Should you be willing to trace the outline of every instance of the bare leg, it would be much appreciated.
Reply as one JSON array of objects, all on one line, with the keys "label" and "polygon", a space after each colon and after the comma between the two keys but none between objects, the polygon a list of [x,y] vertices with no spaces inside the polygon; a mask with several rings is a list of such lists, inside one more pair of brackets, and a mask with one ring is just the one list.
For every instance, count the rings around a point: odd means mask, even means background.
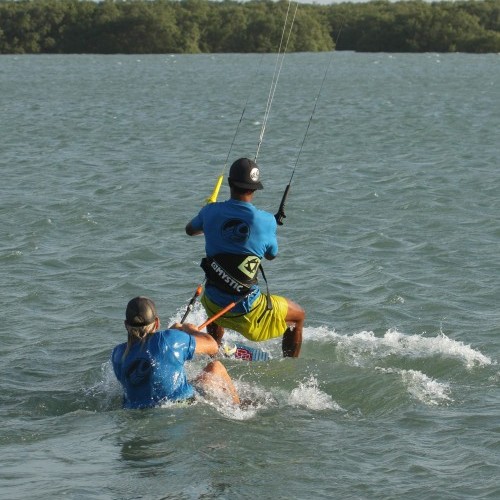
[{"label": "bare leg", "polygon": [[216,341],[219,346],[221,345],[223,336],[224,334],[224,329],[222,326],[218,325],[214,322],[207,325],[207,331]]},{"label": "bare leg", "polygon": [[305,311],[297,304],[287,299],[288,303],[288,311],[285,320],[294,327],[289,326],[286,330],[283,335],[282,345],[283,357],[298,357],[300,353],[302,338],[303,326],[305,318]]},{"label": "bare leg", "polygon": [[230,395],[234,404],[240,404],[240,400],[236,389],[232,381],[232,380],[223,364],[219,361],[211,361],[205,368],[199,378],[205,386],[207,390],[214,389],[217,391],[222,391]]}]

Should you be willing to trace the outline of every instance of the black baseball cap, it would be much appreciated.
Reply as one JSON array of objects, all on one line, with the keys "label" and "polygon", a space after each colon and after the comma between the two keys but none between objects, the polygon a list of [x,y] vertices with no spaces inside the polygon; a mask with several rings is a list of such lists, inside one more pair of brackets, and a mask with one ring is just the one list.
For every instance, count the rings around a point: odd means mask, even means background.
[{"label": "black baseball cap", "polygon": [[144,326],[153,323],[157,316],[155,304],[151,299],[143,296],[138,296],[129,301],[126,310],[126,321],[128,325],[136,327]]},{"label": "black baseball cap", "polygon": [[255,190],[259,190],[263,189],[263,186],[259,179],[260,175],[259,168],[255,162],[247,158],[240,158],[233,163],[230,168],[228,180],[229,180],[230,184],[242,189]]}]

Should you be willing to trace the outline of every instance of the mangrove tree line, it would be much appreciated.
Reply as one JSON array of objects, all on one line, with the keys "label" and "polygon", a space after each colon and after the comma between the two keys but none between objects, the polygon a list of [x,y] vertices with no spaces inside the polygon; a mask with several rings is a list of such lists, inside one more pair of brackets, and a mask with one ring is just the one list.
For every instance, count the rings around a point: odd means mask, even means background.
[{"label": "mangrove tree line", "polygon": [[[276,52],[281,37],[288,1],[255,0],[250,2],[194,0],[105,0],[101,2],[86,0],[0,0],[0,54],[43,53],[205,53],[240,52]],[[393,2],[379,0],[366,3],[345,3],[326,5],[300,3],[287,51],[309,51],[348,50],[371,52],[500,52],[500,0],[447,1],[430,3],[419,0]]]}]

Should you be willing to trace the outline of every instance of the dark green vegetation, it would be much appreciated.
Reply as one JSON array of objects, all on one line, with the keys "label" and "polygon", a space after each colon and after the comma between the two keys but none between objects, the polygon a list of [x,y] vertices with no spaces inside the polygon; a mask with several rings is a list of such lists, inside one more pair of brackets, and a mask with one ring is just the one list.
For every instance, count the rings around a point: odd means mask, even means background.
[{"label": "dark green vegetation", "polygon": [[[0,0],[0,53],[197,53],[234,52],[277,52],[289,1],[258,0],[241,3],[229,0],[218,2],[203,0],[144,0],[95,2],[87,0]],[[370,52],[500,52],[500,0],[441,2],[430,3],[415,0],[392,3],[385,1],[323,5],[300,4],[287,51],[329,51],[336,45],[337,50],[350,50]]]}]

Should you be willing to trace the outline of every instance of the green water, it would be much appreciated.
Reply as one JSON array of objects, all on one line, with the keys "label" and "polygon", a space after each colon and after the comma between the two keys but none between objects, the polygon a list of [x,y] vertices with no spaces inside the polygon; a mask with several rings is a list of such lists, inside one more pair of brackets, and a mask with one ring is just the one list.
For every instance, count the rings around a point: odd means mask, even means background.
[{"label": "green water", "polygon": [[[120,408],[120,391],[107,361],[112,347],[126,338],[122,323],[126,302],[138,293],[154,297],[164,326],[180,317],[202,276],[198,266],[204,242],[184,235],[184,225],[200,208],[221,171],[247,98],[248,103],[230,158],[255,154],[275,62],[273,55],[116,56],[1,56],[0,61],[0,191],[1,359],[0,372],[0,484],[3,498],[152,498],[354,498],[359,499],[496,498],[500,496],[499,386],[500,184],[498,127],[500,122],[500,61],[497,55],[407,55],[338,53],[333,56],[293,181],[285,224],[279,231],[280,256],[265,268],[272,292],[286,295],[307,309],[301,358],[281,360],[279,341],[261,345],[273,357],[269,363],[225,362],[241,393],[257,401],[257,406],[238,411],[205,399],[190,407],[168,407],[145,411],[125,411]],[[265,189],[254,200],[259,207],[275,212],[294,165],[330,54],[287,55],[259,156]],[[198,360],[189,369],[194,376],[206,360]],[[203,322],[203,312],[197,307],[191,321]]]}]

